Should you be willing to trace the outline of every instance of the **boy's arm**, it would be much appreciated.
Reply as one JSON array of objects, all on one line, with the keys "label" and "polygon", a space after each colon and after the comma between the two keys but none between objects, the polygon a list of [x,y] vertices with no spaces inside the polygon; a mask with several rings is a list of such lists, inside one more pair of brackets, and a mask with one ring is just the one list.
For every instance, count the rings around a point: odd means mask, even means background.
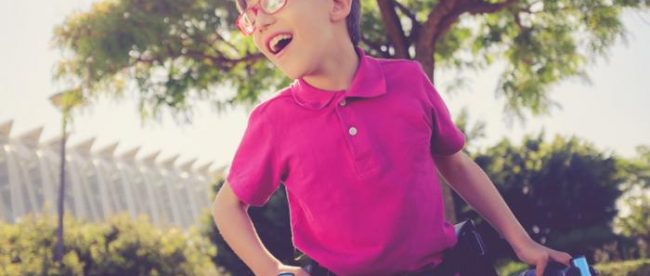
[{"label": "boy's arm", "polygon": [[538,272],[543,270],[549,258],[568,265],[571,258],[569,254],[553,250],[540,245],[530,238],[507,205],[492,182],[481,168],[461,151],[449,156],[433,156],[439,171],[452,188],[474,209],[494,227],[508,242],[513,248],[521,260],[532,265],[536,265]]},{"label": "boy's arm", "polygon": [[305,275],[295,267],[285,266],[266,249],[259,238],[251,220],[247,212],[249,206],[239,200],[234,193],[226,181],[222,186],[214,200],[213,207],[213,217],[216,225],[224,239],[233,250],[256,275],[277,275],[280,271],[293,272],[297,275]]}]

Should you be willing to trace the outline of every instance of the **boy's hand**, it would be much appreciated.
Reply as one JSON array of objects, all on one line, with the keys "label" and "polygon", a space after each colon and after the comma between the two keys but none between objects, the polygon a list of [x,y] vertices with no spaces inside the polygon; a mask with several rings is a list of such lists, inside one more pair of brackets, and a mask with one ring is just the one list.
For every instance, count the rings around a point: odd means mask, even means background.
[{"label": "boy's hand", "polygon": [[289,272],[294,274],[296,276],[310,276],[310,274],[302,268],[300,267],[295,266],[281,265],[278,269],[278,270],[274,275],[274,276],[284,272],[285,273]]},{"label": "boy's hand", "polygon": [[542,276],[545,268],[549,260],[552,260],[563,264],[569,266],[572,256],[567,253],[551,249],[540,244],[529,238],[526,240],[517,244],[513,244],[513,248],[518,258],[522,261],[530,265],[534,265],[536,268],[536,276]]}]

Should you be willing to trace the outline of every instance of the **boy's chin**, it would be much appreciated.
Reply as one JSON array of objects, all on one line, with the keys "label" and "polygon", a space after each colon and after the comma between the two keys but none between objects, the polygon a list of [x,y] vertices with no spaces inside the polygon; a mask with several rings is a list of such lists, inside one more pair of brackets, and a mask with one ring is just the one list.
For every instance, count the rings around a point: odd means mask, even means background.
[{"label": "boy's chin", "polygon": [[284,59],[278,62],[273,62],[276,68],[280,70],[284,75],[291,79],[298,79],[303,77],[309,74],[312,70],[312,65],[313,61],[309,60],[302,60],[298,57],[294,57],[293,59],[288,59],[285,57]]},{"label": "boy's chin", "polygon": [[284,68],[278,67],[282,73],[286,76],[291,79],[298,79],[302,77],[303,77],[304,73],[299,70],[291,70]]},{"label": "boy's chin", "polygon": [[303,77],[313,71],[312,67],[313,67],[311,60],[306,60],[294,59],[290,61],[286,59],[278,63],[274,63],[275,67],[281,71],[284,75],[291,79],[298,79]]}]

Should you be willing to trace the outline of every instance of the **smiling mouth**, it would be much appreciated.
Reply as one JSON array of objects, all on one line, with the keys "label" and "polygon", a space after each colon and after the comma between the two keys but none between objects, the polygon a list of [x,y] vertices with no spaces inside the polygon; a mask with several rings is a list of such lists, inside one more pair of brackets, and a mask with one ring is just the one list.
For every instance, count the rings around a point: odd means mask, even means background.
[{"label": "smiling mouth", "polygon": [[290,34],[281,34],[272,38],[269,42],[269,47],[268,45],[269,50],[272,54],[276,55],[279,53],[290,44],[293,38],[294,37]]}]

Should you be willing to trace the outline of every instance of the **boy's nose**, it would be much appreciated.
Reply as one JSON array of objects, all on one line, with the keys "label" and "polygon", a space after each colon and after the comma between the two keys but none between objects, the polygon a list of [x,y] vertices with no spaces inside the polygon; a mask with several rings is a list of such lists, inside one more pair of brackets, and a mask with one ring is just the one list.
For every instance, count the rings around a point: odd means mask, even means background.
[{"label": "boy's nose", "polygon": [[275,20],[272,15],[267,14],[263,11],[260,10],[257,14],[256,18],[255,19],[255,29],[261,31],[265,30],[268,26],[269,25],[276,21]]}]

